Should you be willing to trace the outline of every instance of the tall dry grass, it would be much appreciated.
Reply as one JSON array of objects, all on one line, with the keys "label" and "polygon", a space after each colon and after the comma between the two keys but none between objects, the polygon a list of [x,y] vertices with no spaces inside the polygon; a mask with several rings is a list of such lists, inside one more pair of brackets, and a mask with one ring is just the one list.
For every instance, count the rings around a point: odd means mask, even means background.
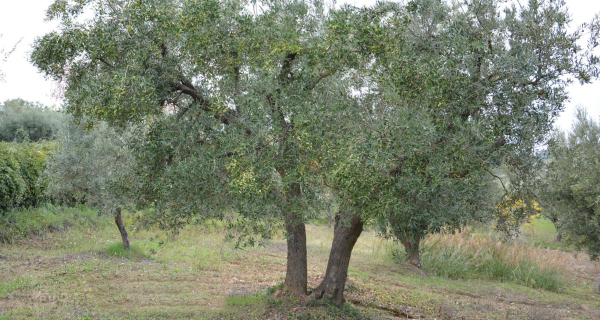
[{"label": "tall dry grass", "polygon": [[567,261],[564,257],[564,253],[554,250],[536,248],[529,245],[512,242],[504,242],[497,236],[492,235],[438,234],[429,237],[424,241],[422,255],[422,263],[424,268],[440,276],[459,279],[482,278],[520,283],[527,286],[555,291],[559,290],[563,284],[563,275],[567,270]]}]

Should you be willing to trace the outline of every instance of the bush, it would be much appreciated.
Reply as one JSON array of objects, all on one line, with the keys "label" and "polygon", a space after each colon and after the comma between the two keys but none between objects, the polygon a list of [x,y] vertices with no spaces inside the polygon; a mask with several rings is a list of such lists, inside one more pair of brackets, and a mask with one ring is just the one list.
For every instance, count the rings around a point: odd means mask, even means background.
[{"label": "bush", "polygon": [[44,192],[47,186],[47,180],[40,177],[46,167],[46,159],[52,152],[55,146],[51,143],[12,143],[0,142],[0,200],[0,212],[4,213],[8,210],[19,207],[29,207],[38,205],[45,200]]},{"label": "bush", "polygon": [[9,149],[6,144],[0,144],[0,212],[3,212],[12,207],[16,207],[21,201],[25,192],[25,182],[21,175],[19,162],[17,158],[16,153],[13,149]]},{"label": "bush", "polygon": [[31,103],[21,99],[6,100],[0,107],[0,141],[11,142],[21,142],[47,140],[52,140],[65,120],[64,114],[49,109],[39,104]]}]

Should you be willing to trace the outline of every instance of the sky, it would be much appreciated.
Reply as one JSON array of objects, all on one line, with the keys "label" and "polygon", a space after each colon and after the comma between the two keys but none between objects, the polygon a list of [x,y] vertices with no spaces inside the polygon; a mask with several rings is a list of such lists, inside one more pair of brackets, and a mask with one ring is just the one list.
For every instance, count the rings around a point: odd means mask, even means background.
[{"label": "sky", "polygon": [[[18,43],[15,51],[4,64],[0,59],[0,69],[5,75],[4,82],[0,82],[0,102],[10,99],[21,98],[30,101],[36,101],[48,106],[59,106],[61,102],[51,96],[57,84],[45,79],[30,62],[28,57],[35,39],[57,28],[58,23],[45,21],[45,11],[54,0],[0,0],[0,48],[9,51]],[[578,105],[587,109],[588,114],[596,120],[600,119],[600,79],[593,83],[582,86],[577,82],[569,87],[570,100],[557,121],[556,126],[564,131],[570,130],[574,117],[574,112]],[[565,0],[573,19],[572,26],[574,27],[591,20],[596,13],[600,12],[600,0]],[[346,2],[356,5],[373,5],[376,0],[347,0]],[[520,0],[524,5],[528,0]]]}]

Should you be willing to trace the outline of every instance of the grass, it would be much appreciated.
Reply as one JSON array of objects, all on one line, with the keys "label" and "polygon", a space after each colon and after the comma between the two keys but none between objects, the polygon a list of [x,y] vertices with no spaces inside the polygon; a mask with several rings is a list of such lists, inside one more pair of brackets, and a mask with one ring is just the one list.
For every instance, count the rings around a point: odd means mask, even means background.
[{"label": "grass", "polygon": [[[570,253],[534,248],[524,254],[537,254],[534,258],[562,259],[565,269],[558,270],[565,279],[563,289],[555,291],[536,288],[519,281],[500,281],[490,277],[448,278],[392,261],[388,252],[396,245],[367,231],[359,239],[352,254],[346,303],[342,310],[316,300],[308,304],[280,294],[279,290],[284,279],[286,267],[286,246],[282,233],[264,243],[264,247],[235,250],[232,243],[222,242],[226,232],[216,224],[185,227],[177,237],[169,237],[157,230],[129,230],[132,247],[131,254],[122,248],[117,228],[109,220],[84,227],[76,227],[21,240],[0,247],[0,319],[57,318],[62,319],[280,319],[390,319],[410,317],[432,319],[600,319],[600,295],[594,293],[593,288],[600,266],[587,260],[582,253],[576,258]],[[325,225],[307,226],[309,288],[318,285],[326,267],[333,231]],[[126,226],[131,226],[131,216],[124,215]],[[546,309],[552,310],[552,314],[543,314]]]},{"label": "grass", "polygon": [[39,208],[25,209],[17,209],[5,212],[0,216],[0,243],[12,243],[21,239],[36,235],[44,235],[49,232],[63,231],[70,227],[85,228],[95,227],[99,224],[106,223],[106,218],[98,216],[97,211],[84,206],[80,206],[75,208],[59,207],[48,204]]},{"label": "grass", "polygon": [[106,251],[107,254],[112,257],[126,258],[132,260],[140,260],[149,258],[149,256],[143,252],[143,249],[136,245],[130,245],[130,250],[125,248],[122,243],[114,243],[109,246]]},{"label": "grass", "polygon": [[475,234],[470,236],[462,234],[438,234],[427,238],[424,244],[422,256],[422,263],[426,269],[440,276],[456,279],[466,279],[483,278],[505,282],[510,281],[536,288],[540,288],[557,292],[563,285],[560,275],[566,268],[560,254],[548,250],[544,251],[526,244],[504,243],[497,237],[489,235],[483,237]]}]

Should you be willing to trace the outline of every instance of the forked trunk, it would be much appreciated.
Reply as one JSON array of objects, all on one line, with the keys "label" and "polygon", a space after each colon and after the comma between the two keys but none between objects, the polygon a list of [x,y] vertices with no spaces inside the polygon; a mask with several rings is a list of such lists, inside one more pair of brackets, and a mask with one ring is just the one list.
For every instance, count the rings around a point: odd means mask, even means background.
[{"label": "forked trunk", "polygon": [[353,248],[356,242],[363,230],[364,223],[358,215],[347,210],[346,213],[338,214],[334,228],[334,236],[325,276],[321,283],[312,293],[314,297],[318,299],[329,300],[341,307],[345,301],[343,295],[347,278],[349,264]]},{"label": "forked trunk", "polygon": [[124,248],[128,250],[131,250],[127,232],[126,230],[122,219],[121,210],[122,209],[118,208],[116,209],[115,210],[115,222],[118,228],[121,235]]},{"label": "forked trunk", "polygon": [[287,266],[286,275],[284,283],[284,290],[297,297],[305,296],[307,292],[307,257],[305,224],[299,220],[298,214],[288,213],[285,217],[285,224],[287,235]]},{"label": "forked trunk", "polygon": [[422,268],[419,251],[420,240],[418,237],[417,239],[413,239],[409,240],[401,239],[401,241],[407,253],[408,260],[407,261],[411,264],[419,268]]}]

